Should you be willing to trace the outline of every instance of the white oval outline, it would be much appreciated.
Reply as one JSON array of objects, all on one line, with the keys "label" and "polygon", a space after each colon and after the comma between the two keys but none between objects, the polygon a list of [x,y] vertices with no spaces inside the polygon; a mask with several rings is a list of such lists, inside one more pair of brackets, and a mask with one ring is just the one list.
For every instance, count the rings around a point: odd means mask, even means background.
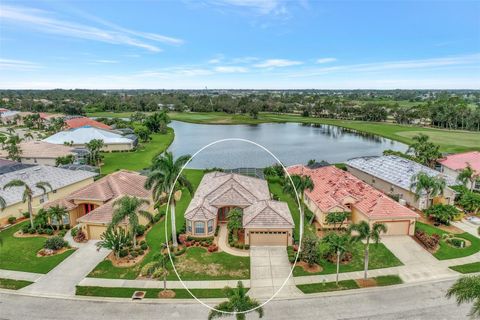
[{"label": "white oval outline", "polygon": [[235,141],[247,142],[261,148],[272,156],[280,164],[287,175],[294,189],[300,215],[300,232],[299,247],[292,267],[288,276],[278,290],[267,300],[256,307],[245,311],[235,312],[230,312],[219,310],[205,303],[196,297],[185,284],[179,275],[177,271],[171,255],[170,248],[168,244],[169,240],[168,233],[168,227],[169,205],[174,188],[171,188],[167,202],[165,224],[165,239],[167,243],[167,249],[172,266],[174,271],[182,285],[196,301],[211,310],[230,315],[245,314],[253,311],[262,307],[275,298],[283,288],[291,277],[301,249],[303,235],[304,221],[304,217],[302,214],[300,200],[298,193],[291,177],[284,165],[273,153],[263,146],[251,140],[240,138],[227,138],[214,141],[206,145],[193,154],[184,165],[172,185],[176,184],[179,177],[188,164],[190,163],[192,159],[205,149],[213,145],[224,142]]}]

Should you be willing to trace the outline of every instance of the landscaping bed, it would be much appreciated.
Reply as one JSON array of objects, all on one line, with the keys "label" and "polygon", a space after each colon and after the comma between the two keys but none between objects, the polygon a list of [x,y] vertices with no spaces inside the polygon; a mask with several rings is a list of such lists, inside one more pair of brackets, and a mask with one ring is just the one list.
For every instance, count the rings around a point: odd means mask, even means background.
[{"label": "landscaping bed", "polygon": [[469,273],[473,273],[480,272],[480,262],[473,262],[475,263],[470,263],[466,264],[453,266],[449,267],[451,269],[458,272],[465,274]]},{"label": "landscaping bed", "polygon": [[[145,298],[155,299],[159,299],[159,293],[164,289],[154,289],[132,288],[116,288],[88,286],[76,286],[76,295],[83,296],[111,297],[120,298],[131,298],[135,291],[145,291],[146,293]],[[207,298],[226,298],[223,289],[189,289],[198,299]],[[168,289],[176,293],[175,294],[174,299],[194,299],[186,289]]]},{"label": "landscaping bed", "polygon": [[[376,269],[394,267],[402,265],[401,261],[381,243],[377,245],[370,243],[369,270]],[[340,264],[340,272],[342,273],[347,272],[360,271],[364,269],[364,262],[363,243],[356,243],[352,252],[352,260],[348,263]],[[300,263],[296,265],[293,272],[293,276],[319,275],[324,274],[332,274],[336,273],[336,264],[329,261],[327,259],[321,258],[320,263],[322,270],[317,272],[309,272],[304,269]]]},{"label": "landscaping bed", "polygon": [[5,289],[14,290],[18,290],[29,285],[33,283],[33,282],[21,280],[16,280],[0,278],[0,288]]},{"label": "landscaping bed", "polygon": [[[429,249],[433,256],[440,260],[453,259],[468,256],[480,251],[480,239],[466,232],[462,233],[453,234],[453,238],[465,241],[465,247],[463,248],[453,245],[451,242],[452,237],[449,238],[449,232],[443,230],[434,226],[420,222],[416,222],[416,231],[421,231],[430,236],[437,235],[439,236],[438,246],[434,249]],[[421,241],[418,242],[425,246]]]},{"label": "landscaping bed", "polygon": [[13,235],[25,225],[29,225],[29,221],[25,221],[0,232],[0,236],[3,240],[3,244],[0,248],[0,269],[39,273],[47,273],[55,267],[67,257],[75,251],[73,250],[68,250],[56,255],[41,257],[37,257],[37,254],[43,247],[48,238],[42,237],[15,238]]},{"label": "landscaping bed", "polygon": [[347,280],[339,281],[338,285],[334,282],[316,283],[312,284],[296,285],[302,292],[306,294],[326,292],[335,291],[345,290],[356,289],[367,287],[384,286],[394,285],[403,283],[399,276],[395,275],[387,275],[367,279]]}]

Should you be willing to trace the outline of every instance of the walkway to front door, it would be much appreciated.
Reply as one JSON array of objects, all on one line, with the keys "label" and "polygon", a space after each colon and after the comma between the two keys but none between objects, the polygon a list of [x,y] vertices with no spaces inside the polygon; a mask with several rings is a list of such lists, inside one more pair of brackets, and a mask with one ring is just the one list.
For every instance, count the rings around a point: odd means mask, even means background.
[{"label": "walkway to front door", "polygon": [[[267,246],[254,246],[250,248],[250,269],[251,267],[250,288],[249,295],[256,298],[267,299],[271,297],[282,285],[290,274],[291,266],[287,254],[286,247],[275,246],[271,247]],[[298,295],[302,295],[301,291],[296,287],[292,278],[290,278],[276,297],[290,297]]]}]

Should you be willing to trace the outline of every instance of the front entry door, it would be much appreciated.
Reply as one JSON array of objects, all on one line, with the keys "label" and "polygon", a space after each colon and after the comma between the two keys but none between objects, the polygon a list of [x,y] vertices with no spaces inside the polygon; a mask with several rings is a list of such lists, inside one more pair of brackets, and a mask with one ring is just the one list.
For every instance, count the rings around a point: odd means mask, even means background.
[{"label": "front entry door", "polygon": [[228,213],[230,210],[230,208],[228,207],[223,207],[218,210],[218,221],[221,222],[225,222],[227,221]]}]

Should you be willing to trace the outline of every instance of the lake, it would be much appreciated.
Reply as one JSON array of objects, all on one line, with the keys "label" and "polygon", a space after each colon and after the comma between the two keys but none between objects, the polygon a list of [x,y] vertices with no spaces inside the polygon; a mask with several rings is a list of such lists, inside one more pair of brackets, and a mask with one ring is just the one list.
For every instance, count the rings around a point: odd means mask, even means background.
[{"label": "lake", "polygon": [[[284,165],[305,164],[311,159],[318,161],[324,160],[331,163],[343,162],[353,157],[382,155],[383,150],[390,149],[401,151],[407,151],[407,145],[392,140],[370,134],[366,134],[343,128],[329,125],[305,125],[294,123],[270,123],[255,125],[215,125],[195,124],[176,121],[172,121],[170,125],[175,131],[175,139],[169,149],[176,156],[188,154],[192,155],[206,145],[220,139],[233,138],[239,138],[253,141],[265,147],[281,160]],[[240,141],[229,141],[219,143],[209,147],[198,154],[189,164],[188,168],[209,168],[218,167],[228,169],[246,167],[252,167],[261,168],[275,163],[275,159],[265,151],[251,143]]]}]

